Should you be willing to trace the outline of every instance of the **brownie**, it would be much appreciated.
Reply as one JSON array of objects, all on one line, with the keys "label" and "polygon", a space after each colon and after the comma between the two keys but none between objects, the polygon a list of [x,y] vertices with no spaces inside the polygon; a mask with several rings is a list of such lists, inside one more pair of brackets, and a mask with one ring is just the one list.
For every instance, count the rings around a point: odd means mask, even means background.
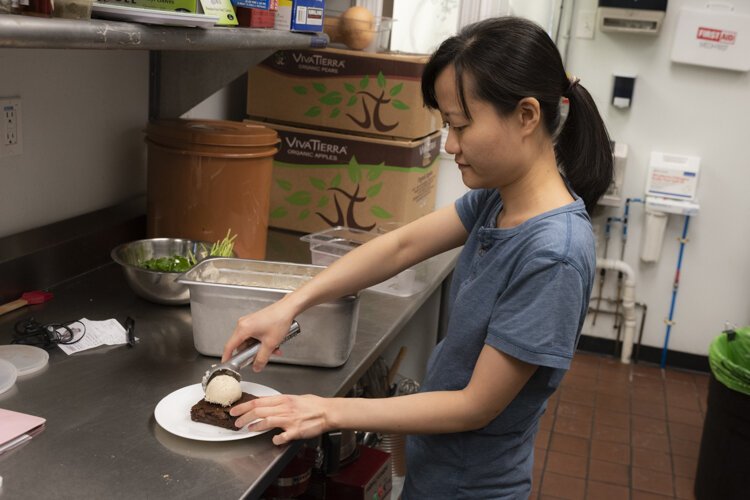
[{"label": "brownie", "polygon": [[225,407],[219,404],[211,403],[203,399],[191,407],[190,414],[191,420],[216,426],[235,431],[239,430],[234,424],[237,417],[231,416],[229,412],[232,407],[238,404],[246,402],[257,398],[256,396],[243,392],[241,398],[232,405]]}]

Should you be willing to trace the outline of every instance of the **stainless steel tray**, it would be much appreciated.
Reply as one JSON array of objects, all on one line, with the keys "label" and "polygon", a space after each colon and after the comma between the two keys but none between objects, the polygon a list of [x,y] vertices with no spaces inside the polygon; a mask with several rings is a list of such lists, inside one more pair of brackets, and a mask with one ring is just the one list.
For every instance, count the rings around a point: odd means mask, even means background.
[{"label": "stainless steel tray", "polygon": [[[273,303],[300,286],[325,268],[320,266],[230,258],[209,258],[201,262],[179,277],[177,281],[189,286],[194,343],[197,350],[204,355],[221,356],[224,345],[233,332],[239,318]],[[340,366],[346,362],[354,344],[358,318],[359,296],[347,296],[330,302],[312,307],[297,317],[301,330],[300,334],[285,344],[282,350],[283,355],[271,357],[272,362],[313,366],[330,367]]]}]

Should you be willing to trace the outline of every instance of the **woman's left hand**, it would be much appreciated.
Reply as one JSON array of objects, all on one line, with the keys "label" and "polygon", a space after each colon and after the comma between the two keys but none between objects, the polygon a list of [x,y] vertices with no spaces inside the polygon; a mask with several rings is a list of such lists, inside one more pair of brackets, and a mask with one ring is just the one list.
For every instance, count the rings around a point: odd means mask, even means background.
[{"label": "woman's left hand", "polygon": [[329,430],[327,415],[330,400],[321,397],[310,395],[280,395],[263,397],[237,405],[231,409],[230,414],[234,416],[239,416],[234,424],[239,428],[247,425],[250,431],[262,431],[275,428],[282,428],[283,432],[273,437],[274,444],[281,445],[293,440],[313,438]]}]

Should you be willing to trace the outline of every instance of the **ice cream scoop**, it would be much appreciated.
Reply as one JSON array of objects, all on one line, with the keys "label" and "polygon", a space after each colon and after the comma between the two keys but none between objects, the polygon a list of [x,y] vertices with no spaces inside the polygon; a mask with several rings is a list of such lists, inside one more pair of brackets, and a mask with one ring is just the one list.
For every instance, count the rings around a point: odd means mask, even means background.
[{"label": "ice cream scoop", "polygon": [[[260,347],[260,342],[255,339],[250,339],[248,347],[236,354],[226,362],[217,365],[213,365],[205,374],[202,379],[202,387],[208,398],[208,388],[210,384],[216,377],[223,376],[227,376],[234,379],[238,386],[241,379],[239,370],[253,362]],[[297,321],[293,321],[289,329],[288,333],[277,348],[300,333],[300,327]]]},{"label": "ice cream scoop", "polygon": [[221,374],[212,378],[205,390],[205,397],[206,401],[224,406],[229,406],[241,398],[242,392],[239,381],[233,377],[225,374]]}]

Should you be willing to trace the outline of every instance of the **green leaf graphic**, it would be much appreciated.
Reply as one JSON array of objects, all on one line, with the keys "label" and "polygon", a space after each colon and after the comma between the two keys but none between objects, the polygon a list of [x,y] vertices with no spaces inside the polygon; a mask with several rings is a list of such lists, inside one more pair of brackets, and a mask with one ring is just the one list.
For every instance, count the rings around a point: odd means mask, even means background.
[{"label": "green leaf graphic", "polygon": [[356,87],[353,85],[349,83],[344,83],[344,86],[347,91],[351,93],[355,93],[356,91]]},{"label": "green leaf graphic", "polygon": [[351,180],[354,184],[358,184],[361,177],[360,171],[360,167],[357,162],[355,157],[353,156],[350,161],[348,165],[348,173]]},{"label": "green leaf graphic", "polygon": [[324,84],[320,83],[313,83],[312,85],[315,90],[322,94],[326,92],[326,87]]},{"label": "green leaf graphic", "polygon": [[310,214],[310,211],[308,210],[303,210],[300,214],[298,218],[299,220],[303,220],[307,218]]},{"label": "green leaf graphic", "polygon": [[396,99],[395,98],[392,102],[393,107],[400,110],[406,110],[410,109],[408,105],[401,101]]},{"label": "green leaf graphic", "polygon": [[317,117],[321,112],[322,111],[320,107],[316,106],[313,106],[307,110],[304,114],[306,116],[313,117]]},{"label": "green leaf graphic", "polygon": [[377,195],[381,190],[383,183],[381,182],[379,183],[374,185],[370,187],[367,191],[367,196],[369,197],[373,197]]},{"label": "green leaf graphic", "polygon": [[341,93],[337,91],[334,91],[327,94],[320,98],[320,102],[327,105],[337,105],[342,101],[343,97]]},{"label": "green leaf graphic", "polygon": [[309,179],[311,184],[316,188],[320,190],[325,190],[327,186],[323,180],[318,178],[310,177]]},{"label": "green leaf graphic", "polygon": [[285,216],[289,213],[288,212],[285,207],[277,207],[277,208],[270,212],[269,216],[272,218],[280,218]]},{"label": "green leaf graphic", "polygon": [[330,187],[332,188],[336,188],[340,186],[341,182],[341,176],[342,175],[338,174],[331,180],[331,184]]},{"label": "green leaf graphic", "polygon": [[390,93],[389,91],[391,97],[398,95],[401,91],[403,88],[403,83],[400,83],[391,88]]},{"label": "green leaf graphic", "polygon": [[293,205],[302,206],[309,204],[311,200],[311,193],[307,191],[298,191],[284,199],[289,203]]},{"label": "green leaf graphic", "polygon": [[359,83],[360,89],[365,89],[369,84],[369,76],[367,75],[365,75],[360,81]]},{"label": "green leaf graphic", "polygon": [[306,95],[308,91],[308,89],[304,86],[294,86],[293,89],[294,92],[300,95]]},{"label": "green leaf graphic", "polygon": [[383,219],[388,219],[393,217],[393,215],[381,207],[377,206],[373,206],[370,210],[373,216]]},{"label": "green leaf graphic", "polygon": [[377,179],[382,173],[384,165],[384,163],[378,164],[380,165],[370,167],[368,174],[368,180],[373,181]]},{"label": "green leaf graphic", "polygon": [[386,84],[386,79],[382,72],[383,71],[380,71],[377,76],[377,83],[380,88],[384,88]]},{"label": "green leaf graphic", "polygon": [[329,197],[325,195],[322,195],[317,204],[317,207],[321,208],[327,206],[327,205],[329,201]]},{"label": "green leaf graphic", "polygon": [[335,108],[331,111],[330,116],[330,118],[335,118],[340,114],[340,110],[339,108]]},{"label": "green leaf graphic", "polygon": [[358,96],[354,95],[350,97],[346,105],[346,106],[350,106],[354,105],[357,101],[357,97]]},{"label": "green leaf graphic", "polygon": [[292,187],[292,183],[288,181],[279,179],[277,179],[276,182],[279,187],[283,190],[287,191],[291,191]]}]

